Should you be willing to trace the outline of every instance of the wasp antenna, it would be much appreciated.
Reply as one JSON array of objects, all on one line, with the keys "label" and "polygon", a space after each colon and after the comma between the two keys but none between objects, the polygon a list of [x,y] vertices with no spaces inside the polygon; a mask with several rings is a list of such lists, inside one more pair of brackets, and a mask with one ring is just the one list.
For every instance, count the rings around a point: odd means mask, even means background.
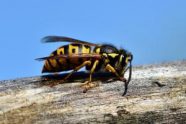
[{"label": "wasp antenna", "polygon": [[131,81],[132,71],[132,62],[130,60],[129,71],[129,75],[128,79],[125,83],[125,87],[124,92],[122,96],[125,96],[127,92],[129,82]]}]

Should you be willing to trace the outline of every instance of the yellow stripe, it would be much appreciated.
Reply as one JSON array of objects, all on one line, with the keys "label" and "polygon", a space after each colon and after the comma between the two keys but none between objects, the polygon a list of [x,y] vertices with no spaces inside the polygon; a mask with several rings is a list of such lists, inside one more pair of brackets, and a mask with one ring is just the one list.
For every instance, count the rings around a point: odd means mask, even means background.
[{"label": "yellow stripe", "polygon": [[[54,59],[50,59],[47,61],[51,61],[50,62],[52,66],[52,67],[56,68],[58,66],[56,60]],[[49,56],[54,56],[54,54],[52,54]]]},{"label": "yellow stripe", "polygon": [[[62,48],[57,49],[57,55],[64,55],[64,47],[60,47]],[[58,59],[58,60],[60,64],[64,63],[63,59]]]},{"label": "yellow stripe", "polygon": [[112,56],[110,57],[114,58],[119,55],[115,53],[111,53],[107,55]]},{"label": "yellow stripe", "polygon": [[51,59],[49,60],[52,66],[52,67],[56,68],[58,66],[56,60],[55,59]]},{"label": "yellow stripe", "polygon": [[82,45],[82,53],[90,53],[90,48],[88,47],[84,47],[86,46]]},{"label": "yellow stripe", "polygon": [[64,47],[57,49],[57,55],[63,55],[64,53]]},{"label": "yellow stripe", "polygon": [[[77,46],[73,46],[71,43],[69,46],[69,56],[71,54],[77,54],[79,51],[79,47]],[[73,52],[74,50],[74,53]]]},{"label": "yellow stripe", "polygon": [[127,57],[125,61],[127,63],[128,63],[129,57]]},{"label": "yellow stripe", "polygon": [[123,56],[121,54],[120,57],[119,61],[121,64]]},{"label": "yellow stripe", "polygon": [[101,54],[105,57],[107,57],[107,54],[105,53]]},{"label": "yellow stripe", "polygon": [[97,48],[96,51],[96,53],[100,53],[100,48]]},{"label": "yellow stripe", "polygon": [[46,60],[45,63],[45,67],[47,70],[51,70],[51,68],[48,62],[48,60]]}]

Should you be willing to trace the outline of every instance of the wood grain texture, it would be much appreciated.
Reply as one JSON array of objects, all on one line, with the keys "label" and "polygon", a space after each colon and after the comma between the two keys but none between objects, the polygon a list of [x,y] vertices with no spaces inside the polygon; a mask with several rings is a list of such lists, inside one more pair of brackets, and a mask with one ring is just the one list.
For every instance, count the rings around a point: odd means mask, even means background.
[{"label": "wood grain texture", "polygon": [[[132,80],[129,85],[128,94],[124,97],[121,96],[124,89],[123,82],[115,81],[109,83],[105,80],[113,75],[107,74],[95,74],[95,83],[99,83],[100,86],[90,90],[86,93],[83,93],[83,89],[79,86],[88,78],[88,74],[84,73],[76,73],[68,82],[51,87],[48,85],[58,83],[64,75],[56,76],[50,76],[47,80],[43,80],[43,77],[34,77],[11,80],[0,81],[0,123],[38,123],[36,124],[45,123],[111,123],[117,123],[121,124],[126,123],[130,124],[133,123],[173,123],[186,123],[186,61],[179,61],[153,65],[147,65],[134,67],[133,76]],[[159,87],[157,83],[162,84],[166,86]]]}]

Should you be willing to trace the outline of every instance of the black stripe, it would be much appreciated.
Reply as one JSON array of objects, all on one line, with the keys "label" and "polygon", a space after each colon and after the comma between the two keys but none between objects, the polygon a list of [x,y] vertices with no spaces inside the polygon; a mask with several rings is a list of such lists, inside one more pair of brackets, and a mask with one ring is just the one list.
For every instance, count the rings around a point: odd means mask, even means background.
[{"label": "black stripe", "polygon": [[66,66],[63,68],[69,69],[71,65],[70,60],[68,57],[66,60]]},{"label": "black stripe", "polygon": [[51,63],[50,60],[47,60],[49,65],[52,70],[56,70],[55,69]]},{"label": "black stripe", "polygon": [[79,47],[83,45],[79,44],[70,44],[73,46],[78,46]]},{"label": "black stripe", "polygon": [[57,50],[53,51],[52,53],[54,56],[57,55]]},{"label": "black stripe", "polygon": [[83,58],[79,58],[78,61],[79,64],[82,64],[84,62]]},{"label": "black stripe", "polygon": [[68,49],[69,51],[69,45],[65,45],[64,48],[64,54],[67,55],[69,54]]},{"label": "black stripe", "polygon": [[58,66],[57,71],[63,70],[64,66],[59,60],[60,59],[56,59],[56,62]]},{"label": "black stripe", "polygon": [[56,61],[57,65],[61,66],[63,64],[61,63],[60,63],[59,59],[56,59]]},{"label": "black stripe", "polygon": [[91,47],[87,45],[83,45],[86,47],[84,48],[89,48]]},{"label": "black stripe", "polygon": [[125,60],[127,59],[127,56],[125,54],[124,57],[122,60],[122,66],[125,66],[127,64]]},{"label": "black stripe", "polygon": [[42,71],[42,73],[46,72],[48,69],[47,70],[44,64]]}]

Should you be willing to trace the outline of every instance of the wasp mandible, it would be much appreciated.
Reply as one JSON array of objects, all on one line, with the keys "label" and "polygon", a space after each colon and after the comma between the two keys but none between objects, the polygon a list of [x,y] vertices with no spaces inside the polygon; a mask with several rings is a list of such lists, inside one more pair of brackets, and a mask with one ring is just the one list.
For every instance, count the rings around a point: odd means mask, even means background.
[{"label": "wasp mandible", "polygon": [[[51,53],[50,56],[36,59],[37,60],[45,60],[44,65],[42,71],[42,73],[52,73],[65,71],[72,70],[63,80],[63,82],[69,78],[73,73],[77,71],[83,67],[87,67],[85,69],[90,71],[89,79],[86,83],[84,91],[85,92],[89,89],[95,87],[96,85],[92,83],[92,75],[93,73],[103,69],[110,72],[114,73],[118,80],[122,81],[125,83],[125,87],[124,91],[123,96],[127,93],[128,85],[131,79],[132,71],[132,64],[133,56],[131,53],[124,49],[118,49],[114,46],[109,44],[96,44],[89,42],[76,39],[68,37],[60,36],[47,36],[42,39],[42,42],[46,43],[53,42],[69,42],[70,44],[59,47],[59,48]],[[129,76],[127,81],[124,77],[124,73],[129,69]]]}]

